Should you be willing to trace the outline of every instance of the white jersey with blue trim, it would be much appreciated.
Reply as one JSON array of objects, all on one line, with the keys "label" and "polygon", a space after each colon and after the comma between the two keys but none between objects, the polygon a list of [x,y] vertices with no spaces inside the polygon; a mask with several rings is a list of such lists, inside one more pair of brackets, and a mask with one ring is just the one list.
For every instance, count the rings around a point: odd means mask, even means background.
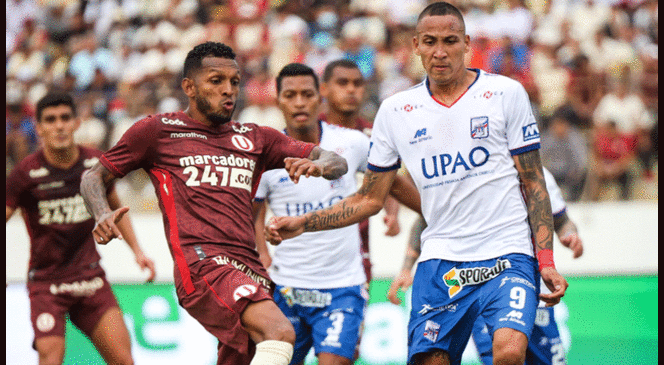
[{"label": "white jersey with blue trim", "polygon": [[[365,283],[367,279],[362,264],[359,225],[355,224],[344,228],[317,232],[306,232],[299,236],[285,240],[280,245],[275,247],[270,274],[274,282],[280,285],[302,288],[325,289],[353,286]],[[299,216],[311,211],[327,208],[357,191],[356,173],[366,171],[369,143],[369,138],[361,132],[355,130],[320,122],[321,136],[319,146],[323,149],[335,152],[345,158],[348,164],[348,172],[340,178],[332,181],[315,177],[301,177],[298,184],[293,183],[286,170],[282,169],[266,171],[262,176],[255,197],[257,201],[266,199],[275,216]]]},{"label": "white jersey with blue trim", "polygon": [[429,91],[427,80],[382,102],[374,122],[368,168],[373,171],[383,171],[398,168],[402,159],[413,178],[421,196],[422,213],[428,225],[421,237],[422,249],[419,261],[438,259],[457,261],[476,261],[489,259],[511,253],[520,253],[535,256],[524,198],[512,156],[540,148],[540,137],[526,91],[520,83],[509,78],[474,69],[478,76],[465,93],[450,106],[445,106],[434,99]]}]

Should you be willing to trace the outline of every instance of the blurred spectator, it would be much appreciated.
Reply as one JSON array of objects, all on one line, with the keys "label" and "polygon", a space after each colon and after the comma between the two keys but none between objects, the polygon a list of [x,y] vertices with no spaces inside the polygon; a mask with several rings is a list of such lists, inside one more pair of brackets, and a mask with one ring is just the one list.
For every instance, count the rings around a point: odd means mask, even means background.
[{"label": "blurred spectator", "polygon": [[622,74],[617,80],[613,80],[613,85],[612,90],[601,99],[594,113],[594,125],[600,130],[606,128],[609,123],[615,123],[617,129],[620,134],[634,139],[635,143],[635,150],[638,157],[643,166],[645,174],[649,175],[653,162],[654,152],[650,136],[655,123],[653,116],[649,113],[640,97],[632,88],[629,68],[625,67]]},{"label": "blurred spectator", "polygon": [[617,183],[619,187],[619,196],[621,200],[628,200],[630,197],[630,192],[632,177],[630,174],[630,165],[635,161],[635,148],[636,142],[634,137],[621,132],[616,122],[610,120],[605,123],[605,127],[595,133],[593,147],[594,167],[589,176],[588,187],[590,200],[595,201],[599,200],[602,188],[608,183]]},{"label": "blurred spectator", "polygon": [[38,141],[33,121],[27,106],[23,102],[23,92],[18,84],[10,80],[7,84],[6,107],[6,163],[13,165],[19,162],[26,156],[31,153],[36,149]]},{"label": "blurred spectator", "polygon": [[344,57],[353,61],[357,64],[364,78],[370,80],[374,77],[376,50],[365,38],[365,33],[364,28],[367,24],[364,18],[357,18],[347,22],[342,28],[342,49],[344,53]]},{"label": "blurred spectator", "polygon": [[592,116],[594,111],[604,94],[606,80],[603,73],[599,73],[595,72],[591,69],[588,57],[584,54],[580,54],[573,60],[570,71],[570,76],[567,88],[567,100],[572,112],[569,120],[574,126],[585,129],[591,127]]},{"label": "blurred spectator", "polygon": [[566,102],[566,95],[565,91],[570,79],[569,72],[565,69],[556,55],[556,48],[558,44],[552,42],[548,39],[536,39],[531,62],[532,74],[539,91],[540,98],[539,99],[541,113],[548,118],[552,113]]},{"label": "blurred spectator", "polygon": [[248,106],[243,109],[238,118],[239,123],[255,123],[259,125],[268,126],[278,130],[282,130],[286,127],[283,115],[275,104],[276,96],[276,84],[274,78],[270,77],[266,70],[264,69],[245,84],[244,91]]},{"label": "blurred spectator", "polygon": [[105,150],[103,144],[108,132],[106,125],[103,121],[94,116],[93,111],[93,102],[90,98],[78,104],[77,113],[80,120],[80,126],[74,133],[74,138],[75,142],[84,146],[96,149]]},{"label": "blurred spectator", "polygon": [[571,202],[578,201],[581,197],[587,172],[588,154],[588,150],[585,137],[576,127],[572,125],[562,112],[558,111],[553,115],[547,130],[542,133],[541,143],[542,145],[541,153],[543,165],[547,167],[554,177],[561,189],[565,200]]},{"label": "blurred spectator", "polygon": [[325,66],[332,61],[343,57],[344,55],[342,51],[336,46],[336,42],[333,36],[329,33],[325,31],[322,31],[315,34],[311,39],[312,46],[305,56],[304,63],[313,69],[317,75],[321,76]]},{"label": "blurred spectator", "polygon": [[585,41],[592,40],[593,36],[609,22],[611,15],[611,9],[607,2],[603,1],[587,0],[583,0],[571,5],[567,13],[570,19],[572,35],[583,43]]}]

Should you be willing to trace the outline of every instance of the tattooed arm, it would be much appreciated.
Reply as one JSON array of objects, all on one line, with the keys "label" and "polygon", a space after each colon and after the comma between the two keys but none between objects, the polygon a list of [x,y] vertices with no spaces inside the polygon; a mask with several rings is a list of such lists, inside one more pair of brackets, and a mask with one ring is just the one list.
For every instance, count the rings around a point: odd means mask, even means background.
[{"label": "tattooed arm", "polygon": [[107,192],[107,188],[116,177],[111,172],[98,162],[93,167],[83,173],[80,190],[88,210],[93,216],[97,223],[92,232],[95,242],[101,244],[105,244],[114,238],[123,239],[121,232],[116,224],[121,220],[124,215],[129,209],[128,207],[121,207],[115,210],[111,210],[108,199]]},{"label": "tattooed arm", "polygon": [[334,205],[326,209],[314,211],[301,216],[293,217],[275,217],[271,219],[265,230],[266,239],[273,244],[279,244],[284,239],[295,237],[306,231],[316,231],[327,230],[344,227],[357,223],[379,212],[382,208],[387,195],[395,178],[397,171],[393,170],[385,172],[374,172],[369,170],[364,175],[363,184],[357,192]]},{"label": "tattooed arm", "polygon": [[302,175],[308,177],[312,176],[317,177],[322,177],[329,180],[337,179],[345,174],[348,170],[347,162],[344,158],[333,152],[325,150],[317,146],[315,146],[307,158],[294,158],[290,157],[285,159],[285,169],[289,171],[289,175],[293,182],[297,183]]},{"label": "tattooed arm", "polygon": [[539,262],[542,278],[547,286],[552,292],[551,294],[541,294],[540,298],[550,306],[557,304],[563,296],[568,285],[564,278],[557,272],[553,264],[553,219],[550,200],[545,181],[538,149],[513,156],[518,174],[524,189],[529,221],[536,245],[536,255]]}]

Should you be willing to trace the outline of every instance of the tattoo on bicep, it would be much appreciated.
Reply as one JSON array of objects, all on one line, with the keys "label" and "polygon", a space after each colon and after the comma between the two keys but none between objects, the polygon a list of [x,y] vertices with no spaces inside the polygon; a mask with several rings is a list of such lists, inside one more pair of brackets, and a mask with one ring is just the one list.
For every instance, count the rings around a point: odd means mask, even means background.
[{"label": "tattoo on bicep", "polygon": [[535,240],[540,250],[553,248],[553,220],[548,192],[547,192],[538,151],[536,150],[518,155],[517,160],[519,175],[523,184],[527,200],[528,216],[532,232],[535,236]]},{"label": "tattoo on bicep", "polygon": [[340,207],[333,206],[320,211],[315,211],[304,223],[305,231],[317,231],[338,228],[346,226],[344,223],[349,219],[351,219],[359,212],[360,208],[359,206],[349,206],[346,202],[342,202]]},{"label": "tattoo on bicep", "polygon": [[367,170],[364,175],[363,184],[357,192],[358,195],[367,195],[376,185],[380,177],[373,172],[369,170]]}]

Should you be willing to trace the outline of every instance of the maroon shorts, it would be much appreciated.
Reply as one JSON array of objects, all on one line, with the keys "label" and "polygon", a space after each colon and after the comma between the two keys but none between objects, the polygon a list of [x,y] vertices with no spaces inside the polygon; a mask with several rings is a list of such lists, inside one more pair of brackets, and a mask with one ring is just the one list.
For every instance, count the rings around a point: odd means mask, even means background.
[{"label": "maroon shorts", "polygon": [[249,364],[255,351],[255,345],[241,323],[241,314],[249,303],[265,300],[273,300],[272,293],[273,284],[270,280],[259,275],[249,269],[243,264],[224,256],[206,258],[190,266],[190,274],[195,290],[188,296],[180,280],[176,280],[176,288],[180,305],[209,332],[219,340],[219,358],[217,364]]},{"label": "maroon shorts", "polygon": [[42,337],[51,336],[64,336],[66,319],[64,314],[69,313],[70,320],[75,325],[86,335],[90,336],[103,315],[107,310],[119,306],[101,267],[85,270],[75,276],[65,279],[50,281],[29,281],[27,285],[30,300],[31,312],[31,320],[36,340]]}]

